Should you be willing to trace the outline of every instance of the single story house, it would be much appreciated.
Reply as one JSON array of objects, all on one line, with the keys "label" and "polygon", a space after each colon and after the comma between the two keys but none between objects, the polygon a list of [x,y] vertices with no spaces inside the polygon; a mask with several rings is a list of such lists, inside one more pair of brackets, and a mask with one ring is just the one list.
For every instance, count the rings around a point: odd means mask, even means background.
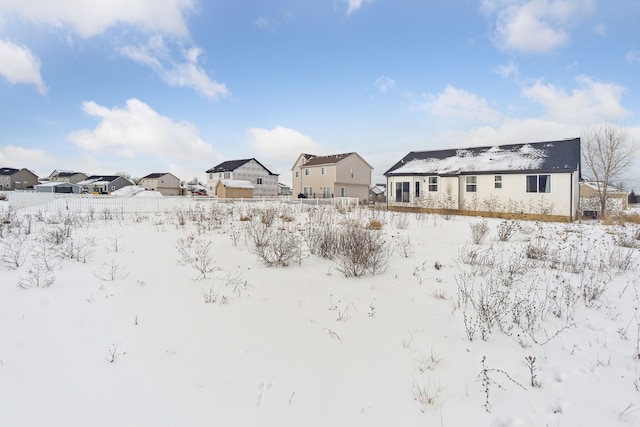
[{"label": "single story house", "polygon": [[127,186],[134,185],[134,183],[129,179],[122,176],[112,175],[93,175],[84,180],[77,183],[81,188],[81,192],[97,194],[108,194],[113,191],[115,191]]},{"label": "single story house", "polygon": [[218,181],[215,187],[215,190],[217,197],[222,199],[227,198],[253,198],[253,194],[254,186],[249,180],[239,180],[223,179]]},{"label": "single story house", "polygon": [[[598,189],[602,187],[603,183],[594,181],[582,181],[580,184],[580,213],[586,216],[596,217],[601,215],[600,213],[601,207]],[[628,209],[628,199],[629,193],[613,185],[608,185],[607,190],[607,195],[606,208],[609,213]]]},{"label": "single story house", "polygon": [[384,173],[387,178],[387,205],[390,210],[437,212],[510,218],[539,219],[562,221],[571,221],[577,219],[579,205],[581,162],[580,137],[564,140],[442,150],[410,152]]},{"label": "single story house", "polygon": [[39,184],[34,187],[36,192],[41,192],[71,194],[78,194],[81,192],[81,188],[79,185],[68,182],[59,181],[57,182],[50,181],[45,183]]},{"label": "single story house", "polygon": [[279,175],[265,166],[253,157],[249,159],[232,160],[223,162],[206,171],[207,175],[207,187],[210,194],[214,194],[219,180],[234,180],[249,181],[253,186],[253,197],[277,197],[279,194]]},{"label": "single story house", "polygon": [[137,185],[149,190],[157,191],[164,196],[177,196],[181,194],[181,190],[180,179],[168,172],[164,172],[162,173],[153,173],[139,179],[138,184]]}]

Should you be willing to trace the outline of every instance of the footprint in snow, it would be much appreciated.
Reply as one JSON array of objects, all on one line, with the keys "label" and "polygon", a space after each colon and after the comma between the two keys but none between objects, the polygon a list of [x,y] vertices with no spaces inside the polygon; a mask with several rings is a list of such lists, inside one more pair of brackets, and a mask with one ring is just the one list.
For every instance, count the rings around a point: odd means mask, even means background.
[{"label": "footprint in snow", "polygon": [[261,406],[264,400],[264,396],[266,392],[266,391],[270,390],[272,386],[272,382],[270,381],[261,381],[258,386],[258,391],[257,406]]}]

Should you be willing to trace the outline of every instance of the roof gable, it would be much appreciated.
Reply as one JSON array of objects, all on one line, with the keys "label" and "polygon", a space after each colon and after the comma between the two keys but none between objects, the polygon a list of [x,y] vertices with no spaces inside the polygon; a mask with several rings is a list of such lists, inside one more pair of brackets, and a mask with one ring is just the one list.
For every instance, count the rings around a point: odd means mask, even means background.
[{"label": "roof gable", "polygon": [[4,175],[7,176],[12,175],[18,172],[20,170],[13,168],[0,168],[0,175]]},{"label": "roof gable", "polygon": [[331,155],[323,156],[316,156],[308,154],[303,154],[306,161],[303,166],[310,166],[330,164],[335,164],[347,157],[356,153],[352,152],[347,153],[343,153]]},{"label": "roof gable", "polygon": [[562,171],[567,172],[579,170],[580,160],[580,138],[566,140],[468,148],[430,151],[411,152],[389,169],[384,175],[452,175],[474,173],[509,173],[525,171],[542,171],[549,172]]},{"label": "roof gable", "polygon": [[226,161],[221,163],[206,171],[206,173],[232,172],[247,163],[253,160],[271,175],[279,175],[274,173],[254,158],[250,158],[248,159],[243,159]]}]

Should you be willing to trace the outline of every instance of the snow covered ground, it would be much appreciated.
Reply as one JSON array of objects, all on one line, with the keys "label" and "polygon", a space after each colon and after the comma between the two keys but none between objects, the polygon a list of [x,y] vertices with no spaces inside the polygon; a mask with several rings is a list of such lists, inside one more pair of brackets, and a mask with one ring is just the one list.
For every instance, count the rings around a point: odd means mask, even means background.
[{"label": "snow covered ground", "polygon": [[[231,204],[153,214],[50,213],[22,214],[0,200],[0,426],[592,426],[640,426],[640,281],[637,225],[609,226],[593,223],[556,224],[420,214],[407,214],[357,209],[342,214],[331,207]],[[382,230],[370,230],[383,240],[381,261],[387,269],[357,277],[345,277],[339,256],[324,259],[310,242],[321,233],[344,230],[346,218],[363,226],[380,223]],[[269,242],[287,237],[302,257],[286,266],[267,266],[256,252],[254,236],[266,227],[263,219],[275,212]],[[472,229],[479,235],[485,226],[488,234],[474,244]],[[516,233],[501,242],[509,228]]]}]

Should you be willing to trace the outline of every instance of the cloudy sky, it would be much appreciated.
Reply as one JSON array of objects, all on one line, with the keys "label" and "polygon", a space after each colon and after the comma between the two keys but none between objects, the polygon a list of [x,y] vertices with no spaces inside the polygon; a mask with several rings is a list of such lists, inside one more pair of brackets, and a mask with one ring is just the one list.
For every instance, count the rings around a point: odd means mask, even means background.
[{"label": "cloudy sky", "polygon": [[[381,174],[409,151],[551,140],[581,136],[585,129],[606,121],[622,124],[637,142],[640,137],[640,0],[256,0],[249,2],[226,0],[0,0],[0,167],[26,167],[45,177],[55,169],[72,169],[91,174],[125,172],[134,177],[168,170],[184,180],[204,176],[204,171],[222,161],[253,157],[279,171],[283,183],[291,182],[291,167],[301,151],[323,155],[357,150],[374,168],[373,182],[384,182]],[[631,171],[627,187],[640,189],[640,173]]]}]

